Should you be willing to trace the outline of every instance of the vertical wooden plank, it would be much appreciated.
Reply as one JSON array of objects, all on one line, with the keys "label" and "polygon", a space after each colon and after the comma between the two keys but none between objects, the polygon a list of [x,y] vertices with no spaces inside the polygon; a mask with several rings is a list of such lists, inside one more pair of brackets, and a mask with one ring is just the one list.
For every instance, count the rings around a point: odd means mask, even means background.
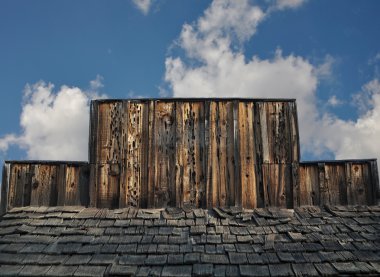
[{"label": "vertical wooden plank", "polygon": [[209,195],[210,199],[209,201],[210,207],[214,207],[219,205],[218,200],[219,200],[218,193],[218,184],[220,184],[219,159],[217,151],[218,145],[217,146],[218,132],[217,128],[219,117],[218,110],[218,106],[216,101],[210,102],[209,119],[209,149],[208,151],[209,155],[208,160],[209,164],[208,169],[208,177],[209,175],[208,182],[209,182],[208,187],[210,188]]},{"label": "vertical wooden plank", "polygon": [[154,181],[155,187],[155,207],[160,207],[175,206],[176,202],[175,177],[175,171],[173,170],[175,167],[175,138],[176,140],[175,131],[176,126],[175,111],[175,104],[172,102],[156,102],[155,109],[154,123],[155,129],[155,142],[152,149],[149,151],[154,152],[155,160],[155,176]]},{"label": "vertical wooden plank", "polygon": [[99,144],[98,138],[99,130],[98,126],[99,124],[99,112],[98,108],[99,106],[99,102],[97,101],[92,100],[90,106],[90,110],[89,141],[89,163],[93,164],[97,162],[99,153],[98,154]]},{"label": "vertical wooden plank", "polygon": [[121,109],[120,124],[120,168],[119,191],[119,208],[123,208],[127,206],[127,195],[128,191],[127,178],[127,168],[126,164],[128,155],[127,151],[128,145],[128,106],[127,101],[122,101],[120,109]]},{"label": "vertical wooden plank", "polygon": [[292,201],[288,200],[293,198],[291,188],[292,179],[291,166],[288,164],[269,164],[267,163],[262,165],[262,169],[264,193],[264,200],[265,206],[272,206],[286,208],[292,208]]},{"label": "vertical wooden plank", "polygon": [[90,184],[89,179],[90,181],[90,165],[86,164],[84,164],[78,167],[79,173],[79,186],[78,184],[79,190],[79,201],[81,201],[75,205],[88,206],[90,202],[89,186]]},{"label": "vertical wooden plank", "polygon": [[[177,107],[177,133],[176,135],[180,141],[177,141],[177,155],[179,167],[181,172],[182,184],[183,206],[198,207],[204,202],[205,193],[204,152],[204,146],[205,136],[204,132],[205,128],[204,104],[200,101],[198,102],[186,102],[178,103]],[[181,116],[178,115],[180,111]]]},{"label": "vertical wooden plank", "polygon": [[325,175],[325,164],[321,162],[319,163],[318,164],[318,177],[319,183],[320,201],[320,205],[323,205],[330,204],[329,197],[328,183],[327,183]]},{"label": "vertical wooden plank", "polygon": [[286,204],[292,207],[290,208],[299,207],[300,205],[300,180],[300,174],[299,176],[300,168],[299,163],[292,163],[291,165],[291,169],[292,173],[291,178],[292,179],[291,186],[288,190],[292,189],[293,200],[292,203]]},{"label": "vertical wooden plank", "polygon": [[346,163],[346,170],[347,174],[350,174],[351,179],[349,183],[347,183],[347,199],[348,205],[368,205],[367,198],[368,193],[372,193],[368,189],[368,184],[370,184],[370,180],[369,176],[370,172],[367,164],[363,163],[356,163]]},{"label": "vertical wooden plank", "polygon": [[192,108],[194,120],[194,130],[193,134],[194,140],[193,144],[194,151],[193,162],[194,166],[192,175],[194,186],[194,202],[196,207],[202,207],[205,202],[206,183],[205,176],[205,164],[204,162],[206,149],[204,144],[205,140],[205,119],[204,102],[202,101],[192,103]]},{"label": "vertical wooden plank", "polygon": [[222,136],[224,142],[225,148],[221,146],[221,151],[225,153],[225,159],[226,168],[224,172],[225,176],[226,198],[226,205],[230,206],[234,205],[235,201],[235,188],[236,184],[235,171],[235,164],[234,141],[234,127],[233,106],[233,102],[229,101],[223,103],[223,108],[222,110],[224,114],[223,117],[225,121],[224,126],[225,124],[225,136]]},{"label": "vertical wooden plank", "polygon": [[328,203],[331,205],[347,205],[347,198],[345,182],[346,177],[345,176],[345,168],[344,164],[325,164],[325,185],[324,192],[329,199]]},{"label": "vertical wooden plank", "polygon": [[0,216],[1,216],[7,212],[8,208],[8,193],[9,183],[10,165],[6,163],[3,165],[2,174],[1,193],[1,197],[0,202],[1,200],[0,209]]},{"label": "vertical wooden plank", "polygon": [[[298,143],[297,139],[298,135],[296,119],[293,116],[292,110],[293,112],[292,102],[260,102],[258,105],[260,117],[260,125],[262,149],[262,161],[259,162],[276,164],[279,163],[287,163],[298,162]],[[293,159],[293,155],[297,155],[297,159]]]},{"label": "vertical wooden plank", "polygon": [[66,169],[67,165],[65,164],[59,164],[57,170],[57,205],[59,206],[63,206],[65,205],[66,197]]},{"label": "vertical wooden plank", "polygon": [[242,188],[241,184],[242,180],[241,173],[241,169],[240,171],[241,166],[240,161],[241,161],[240,156],[240,142],[239,121],[239,103],[236,99],[234,102],[233,100],[233,110],[234,132],[234,147],[235,165],[234,169],[235,179],[235,206],[240,206],[241,208],[242,202]]},{"label": "vertical wooden plank", "polygon": [[176,207],[182,207],[184,199],[183,188],[184,162],[183,158],[184,146],[183,140],[184,132],[183,120],[184,108],[182,102],[176,102],[176,155],[175,162],[176,160],[175,171],[176,175],[175,179],[176,193]]},{"label": "vertical wooden plank", "polygon": [[148,193],[148,152],[152,149],[149,149],[149,136],[148,138],[149,132],[149,102],[145,101],[141,102],[142,115],[141,130],[142,134],[141,143],[141,186],[139,198],[140,200],[139,207],[143,208],[147,207],[148,196],[147,191]]},{"label": "vertical wooden plank", "polygon": [[97,163],[93,164],[90,164],[90,168],[89,187],[89,206],[92,207],[98,207],[98,188],[100,184],[99,178],[100,168],[101,165]]},{"label": "vertical wooden plank", "polygon": [[252,102],[239,102],[238,115],[239,149],[240,154],[239,157],[241,185],[241,201],[242,207],[249,208],[253,208],[257,207],[257,194],[256,181],[255,158],[255,145],[254,138],[255,134],[253,129],[254,125],[253,108],[254,106]]},{"label": "vertical wooden plank", "polygon": [[206,202],[206,207],[210,207],[210,209],[213,205],[213,198],[212,189],[213,191],[212,182],[212,161],[211,156],[212,158],[211,137],[211,124],[210,120],[212,115],[211,114],[211,101],[205,101],[204,106],[205,123],[204,148],[205,153],[204,158],[204,166],[206,179],[205,182],[206,182],[205,186],[206,196],[205,194]]},{"label": "vertical wooden plank", "polygon": [[69,165],[68,164],[65,168],[65,205],[80,205],[79,185],[79,178],[80,174],[79,169],[80,168]]},{"label": "vertical wooden plank", "polygon": [[97,155],[98,171],[97,181],[99,182],[97,186],[97,206],[100,207],[115,208],[119,206],[120,175],[121,159],[121,124],[123,115],[122,102],[118,101],[116,102],[109,102],[99,103],[98,108],[98,136]]},{"label": "vertical wooden plank", "polygon": [[297,108],[297,104],[294,100],[294,102],[288,103],[290,111],[289,110],[289,115],[290,127],[289,125],[290,131],[290,144],[291,150],[290,148],[291,154],[290,152],[291,157],[290,158],[292,163],[298,163],[300,160],[300,149],[299,132],[298,119]]},{"label": "vertical wooden plank", "polygon": [[[148,140],[149,138],[148,147],[149,151],[148,152],[148,179],[147,186],[148,184],[147,191],[147,208],[154,208],[155,182],[155,151],[153,151],[155,143],[155,101],[149,101],[148,122]],[[178,207],[178,196],[176,192],[176,204]],[[176,166],[174,172],[177,173],[177,168]]]},{"label": "vertical wooden plank", "polygon": [[304,164],[299,166],[299,172],[300,179],[299,184],[299,206],[306,205],[312,205],[319,206],[319,194],[320,196],[319,187],[319,179],[318,164]]},{"label": "vertical wooden plank", "polygon": [[30,204],[31,192],[31,177],[32,179],[31,165],[27,164],[17,163],[12,163],[10,166],[10,177],[9,181],[8,202],[8,207],[18,207],[25,206]]},{"label": "vertical wooden plank", "polygon": [[57,165],[39,164],[35,164],[31,165],[33,174],[32,181],[32,186],[30,206],[55,206],[57,202],[56,188],[57,182]]},{"label": "vertical wooden plank", "polygon": [[368,203],[370,203],[372,205],[379,205],[380,203],[380,189],[379,178],[378,169],[377,160],[372,160],[374,161],[370,161],[371,171],[371,191],[372,193],[368,195]]},{"label": "vertical wooden plank", "polygon": [[147,117],[147,104],[135,101],[128,101],[128,133],[126,169],[127,183],[127,195],[126,204],[136,207],[139,207],[141,197],[142,187],[148,185],[143,183],[144,181],[144,174],[146,177],[147,171],[147,160],[145,157],[146,154],[147,140],[142,139],[148,135],[147,128],[148,130]]}]

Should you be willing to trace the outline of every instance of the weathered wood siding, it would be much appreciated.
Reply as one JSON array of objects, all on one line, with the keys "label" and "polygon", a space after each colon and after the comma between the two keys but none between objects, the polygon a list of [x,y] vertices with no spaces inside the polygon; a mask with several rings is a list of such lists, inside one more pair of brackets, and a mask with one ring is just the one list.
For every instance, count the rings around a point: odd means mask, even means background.
[{"label": "weathered wood siding", "polygon": [[[238,205],[249,208],[270,205],[290,207],[293,200],[293,192],[289,187],[292,182],[291,165],[299,161],[299,148],[296,106],[294,100],[208,99],[162,99],[160,100],[101,100],[92,102],[91,113],[90,148],[90,162],[95,172],[91,173],[91,183],[95,187],[91,194],[91,202],[94,206],[115,208],[130,205],[140,207],[161,207],[172,206],[205,207]],[[268,174],[268,168],[278,169],[275,174]],[[268,190],[269,185],[277,188]]]},{"label": "weathered wood siding", "polygon": [[306,162],[299,165],[299,187],[298,202],[294,205],[355,205],[376,204],[379,197],[379,188],[377,166],[376,160],[348,160],[350,161]]},{"label": "weathered wood siding", "polygon": [[6,162],[3,169],[2,194],[2,198],[1,209],[3,212],[13,207],[28,206],[46,206],[69,205],[88,205],[89,199],[89,166],[85,163],[35,162],[21,162]]},{"label": "weathered wood siding", "polygon": [[349,205],[376,204],[380,197],[379,180],[376,160],[366,160],[299,162],[300,152],[296,105],[294,100],[230,99],[162,99],[96,100],[91,103],[89,150],[89,163],[71,162],[7,161],[3,168],[0,214],[13,207],[22,206],[88,205],[94,207],[121,208],[129,206],[140,207],[193,207],[237,206],[248,208],[272,206],[290,208],[305,205]]}]

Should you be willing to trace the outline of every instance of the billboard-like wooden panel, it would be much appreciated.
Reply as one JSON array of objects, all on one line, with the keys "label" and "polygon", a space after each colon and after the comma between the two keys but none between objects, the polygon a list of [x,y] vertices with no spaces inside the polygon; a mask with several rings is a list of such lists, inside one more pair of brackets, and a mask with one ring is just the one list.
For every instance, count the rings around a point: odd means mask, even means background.
[{"label": "billboard-like wooden panel", "polygon": [[[243,99],[180,99],[136,100],[103,100],[91,102],[90,162],[96,172],[91,174],[96,193],[91,194],[91,203],[99,207],[122,207],[126,206],[149,207],[183,206],[196,207],[205,207],[238,205],[249,208],[265,205],[262,164],[291,164],[298,161],[299,153],[298,131],[295,102],[291,100],[280,100],[276,101]],[[285,181],[280,178],[270,178],[272,184],[281,186]]]}]

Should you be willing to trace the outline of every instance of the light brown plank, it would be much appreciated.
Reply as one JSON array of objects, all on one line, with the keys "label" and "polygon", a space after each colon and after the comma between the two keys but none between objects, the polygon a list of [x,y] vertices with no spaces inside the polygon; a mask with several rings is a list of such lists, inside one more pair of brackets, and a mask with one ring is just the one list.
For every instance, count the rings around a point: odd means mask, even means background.
[{"label": "light brown plank", "polygon": [[254,104],[251,102],[240,102],[238,108],[238,126],[239,154],[240,176],[241,196],[237,197],[241,199],[241,203],[242,207],[249,208],[253,208],[257,207],[257,188],[256,179],[255,158],[254,125]]},{"label": "light brown plank", "polygon": [[176,134],[175,130],[176,126],[175,111],[175,104],[172,102],[156,102],[155,108],[154,125],[154,141],[153,148],[148,151],[153,152],[155,161],[154,166],[155,171],[154,186],[154,206],[159,207],[176,206],[175,171],[175,154]]}]

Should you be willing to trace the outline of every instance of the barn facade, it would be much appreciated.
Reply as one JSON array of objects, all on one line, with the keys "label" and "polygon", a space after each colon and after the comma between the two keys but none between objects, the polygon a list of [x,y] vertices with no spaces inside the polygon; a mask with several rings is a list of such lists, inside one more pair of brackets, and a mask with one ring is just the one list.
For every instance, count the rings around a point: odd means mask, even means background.
[{"label": "barn facade", "polygon": [[175,207],[187,208],[238,207],[248,208],[267,207],[291,208],[307,205],[377,205],[379,198],[379,180],[376,159],[331,161],[300,161],[299,135],[296,102],[292,99],[241,99],[237,98],[207,99],[167,99],[94,100],[91,104],[89,147],[89,162],[47,161],[6,161],[4,165],[1,196],[1,213],[14,207],[33,206],[60,206],[77,205],[102,208],[122,208],[127,207],[152,208]]}]

